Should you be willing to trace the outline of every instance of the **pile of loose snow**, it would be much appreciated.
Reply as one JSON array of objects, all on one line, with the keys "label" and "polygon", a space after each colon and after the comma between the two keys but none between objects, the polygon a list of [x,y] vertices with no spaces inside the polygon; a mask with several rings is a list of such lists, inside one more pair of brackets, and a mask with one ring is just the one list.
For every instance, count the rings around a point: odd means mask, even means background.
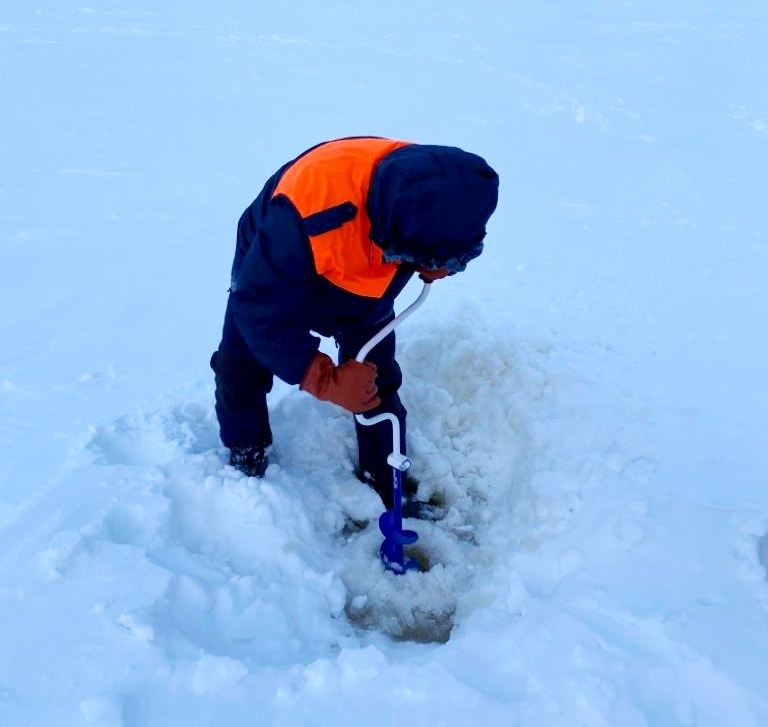
[{"label": "pile of loose snow", "polygon": [[[446,502],[446,518],[436,523],[408,521],[421,535],[413,554],[427,569],[398,576],[386,571],[378,559],[380,502],[354,478],[355,441],[352,419],[341,410],[279,385],[273,403],[274,459],[263,481],[245,478],[226,465],[212,408],[212,384],[208,378],[164,398],[158,405],[91,428],[71,453],[69,466],[44,496],[16,513],[3,532],[3,620],[14,625],[15,671],[4,670],[0,706],[19,719],[79,714],[87,725],[248,723],[257,712],[266,723],[311,719],[322,725],[338,719],[337,699],[366,714],[377,704],[386,723],[393,715],[463,724],[473,703],[486,720],[504,719],[524,708],[549,723],[594,724],[594,714],[615,715],[618,724],[643,724],[644,715],[676,713],[686,725],[698,710],[718,720],[725,712],[708,694],[722,693],[731,713],[748,718],[760,705],[737,683],[706,665],[688,637],[682,637],[656,613],[658,598],[673,603],[691,591],[690,575],[672,562],[659,569],[660,543],[672,554],[682,541],[662,530],[664,516],[679,521],[676,511],[653,513],[646,497],[654,470],[644,437],[643,411],[605,389],[601,352],[576,350],[514,335],[470,309],[407,322],[400,336],[400,359],[407,377],[402,393],[409,410],[409,451],[423,496],[439,495]],[[747,582],[725,564],[722,577],[742,594],[734,607],[753,619]],[[714,600],[702,598],[693,623],[704,623]],[[359,531],[349,531],[349,521],[369,523]]]},{"label": "pile of loose snow", "polygon": [[[437,496],[446,503],[446,518],[436,523],[411,523],[421,536],[411,553],[426,569],[399,577],[384,570],[377,554],[382,539],[377,522],[382,507],[377,497],[354,478],[356,442],[351,419],[337,408],[296,392],[283,393],[273,407],[274,450],[267,476],[261,481],[245,478],[224,465],[225,452],[219,444],[210,401],[174,405],[161,411],[137,413],[96,429],[86,445],[76,479],[99,480],[115,499],[87,528],[88,538],[128,547],[145,567],[163,570],[162,587],[153,603],[118,617],[137,634],[151,634],[154,642],[168,639],[214,652],[262,660],[294,643],[298,649],[323,648],[358,628],[374,629],[401,640],[445,641],[460,614],[488,601],[477,593],[496,558],[510,550],[516,506],[527,490],[529,435],[520,405],[545,395],[546,376],[524,360],[514,346],[482,327],[480,319],[464,313],[466,320],[450,325],[410,325],[399,356],[407,373],[403,394],[410,411],[409,447],[422,498]],[[349,533],[349,521],[368,523],[361,531]]]}]

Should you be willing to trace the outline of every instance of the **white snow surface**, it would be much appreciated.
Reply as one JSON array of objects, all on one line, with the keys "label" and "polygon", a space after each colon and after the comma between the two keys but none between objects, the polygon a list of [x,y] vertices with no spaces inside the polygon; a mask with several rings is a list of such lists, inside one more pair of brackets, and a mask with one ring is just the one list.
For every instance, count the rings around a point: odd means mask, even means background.
[{"label": "white snow surface", "polygon": [[[768,167],[768,6],[761,0],[409,1],[260,1],[37,0],[0,4],[0,715],[3,726],[167,727],[197,725],[513,725],[523,727],[757,727],[768,724],[768,459],[766,171]],[[485,156],[501,175],[501,196],[483,255],[461,276],[437,282],[424,306],[398,330],[411,454],[423,494],[444,496],[448,514],[440,523],[407,523],[421,534],[414,553],[427,570],[398,577],[379,562],[378,499],[355,479],[354,425],[347,414],[279,382],[270,398],[276,444],[266,478],[245,479],[229,467],[217,434],[209,356],[218,344],[237,219],[276,167],[318,141],[361,133],[460,146]],[[349,519],[371,523],[356,533],[344,528]],[[416,282],[401,297],[403,307],[419,293]]]}]

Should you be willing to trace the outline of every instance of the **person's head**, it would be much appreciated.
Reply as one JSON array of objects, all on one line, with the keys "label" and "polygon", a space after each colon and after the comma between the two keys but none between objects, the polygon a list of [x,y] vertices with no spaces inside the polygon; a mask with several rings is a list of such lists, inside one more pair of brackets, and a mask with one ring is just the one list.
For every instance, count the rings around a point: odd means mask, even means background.
[{"label": "person's head", "polygon": [[464,271],[468,263],[482,252],[487,222],[497,205],[499,179],[495,171],[480,157],[455,147],[415,144],[400,148],[385,157],[377,166],[373,175],[367,201],[367,209],[371,222],[371,239],[382,249],[385,260],[411,263],[423,270],[444,271],[448,274]]}]

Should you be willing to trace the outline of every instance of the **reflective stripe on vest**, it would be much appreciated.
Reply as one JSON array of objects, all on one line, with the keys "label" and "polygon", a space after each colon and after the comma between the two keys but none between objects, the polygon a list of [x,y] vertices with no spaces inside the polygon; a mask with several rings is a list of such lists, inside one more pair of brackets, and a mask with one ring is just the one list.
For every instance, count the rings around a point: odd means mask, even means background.
[{"label": "reflective stripe on vest", "polygon": [[372,138],[354,138],[328,142],[313,149],[301,157],[285,171],[273,194],[287,197],[301,216],[309,239],[317,272],[338,287],[358,295],[377,298],[382,296],[394,277],[398,265],[382,261],[382,250],[369,239],[371,224],[365,207],[372,173],[379,160],[400,147],[407,146],[409,142]]}]

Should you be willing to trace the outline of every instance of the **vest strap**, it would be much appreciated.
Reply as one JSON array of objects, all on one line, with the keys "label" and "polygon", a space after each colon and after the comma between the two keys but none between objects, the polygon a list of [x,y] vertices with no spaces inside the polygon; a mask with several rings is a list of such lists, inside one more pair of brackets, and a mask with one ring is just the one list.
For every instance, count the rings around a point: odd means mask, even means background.
[{"label": "vest strap", "polygon": [[357,206],[351,202],[344,202],[342,203],[310,215],[303,219],[305,230],[309,236],[318,236],[339,228],[345,223],[354,219],[357,214],[358,210]]}]

